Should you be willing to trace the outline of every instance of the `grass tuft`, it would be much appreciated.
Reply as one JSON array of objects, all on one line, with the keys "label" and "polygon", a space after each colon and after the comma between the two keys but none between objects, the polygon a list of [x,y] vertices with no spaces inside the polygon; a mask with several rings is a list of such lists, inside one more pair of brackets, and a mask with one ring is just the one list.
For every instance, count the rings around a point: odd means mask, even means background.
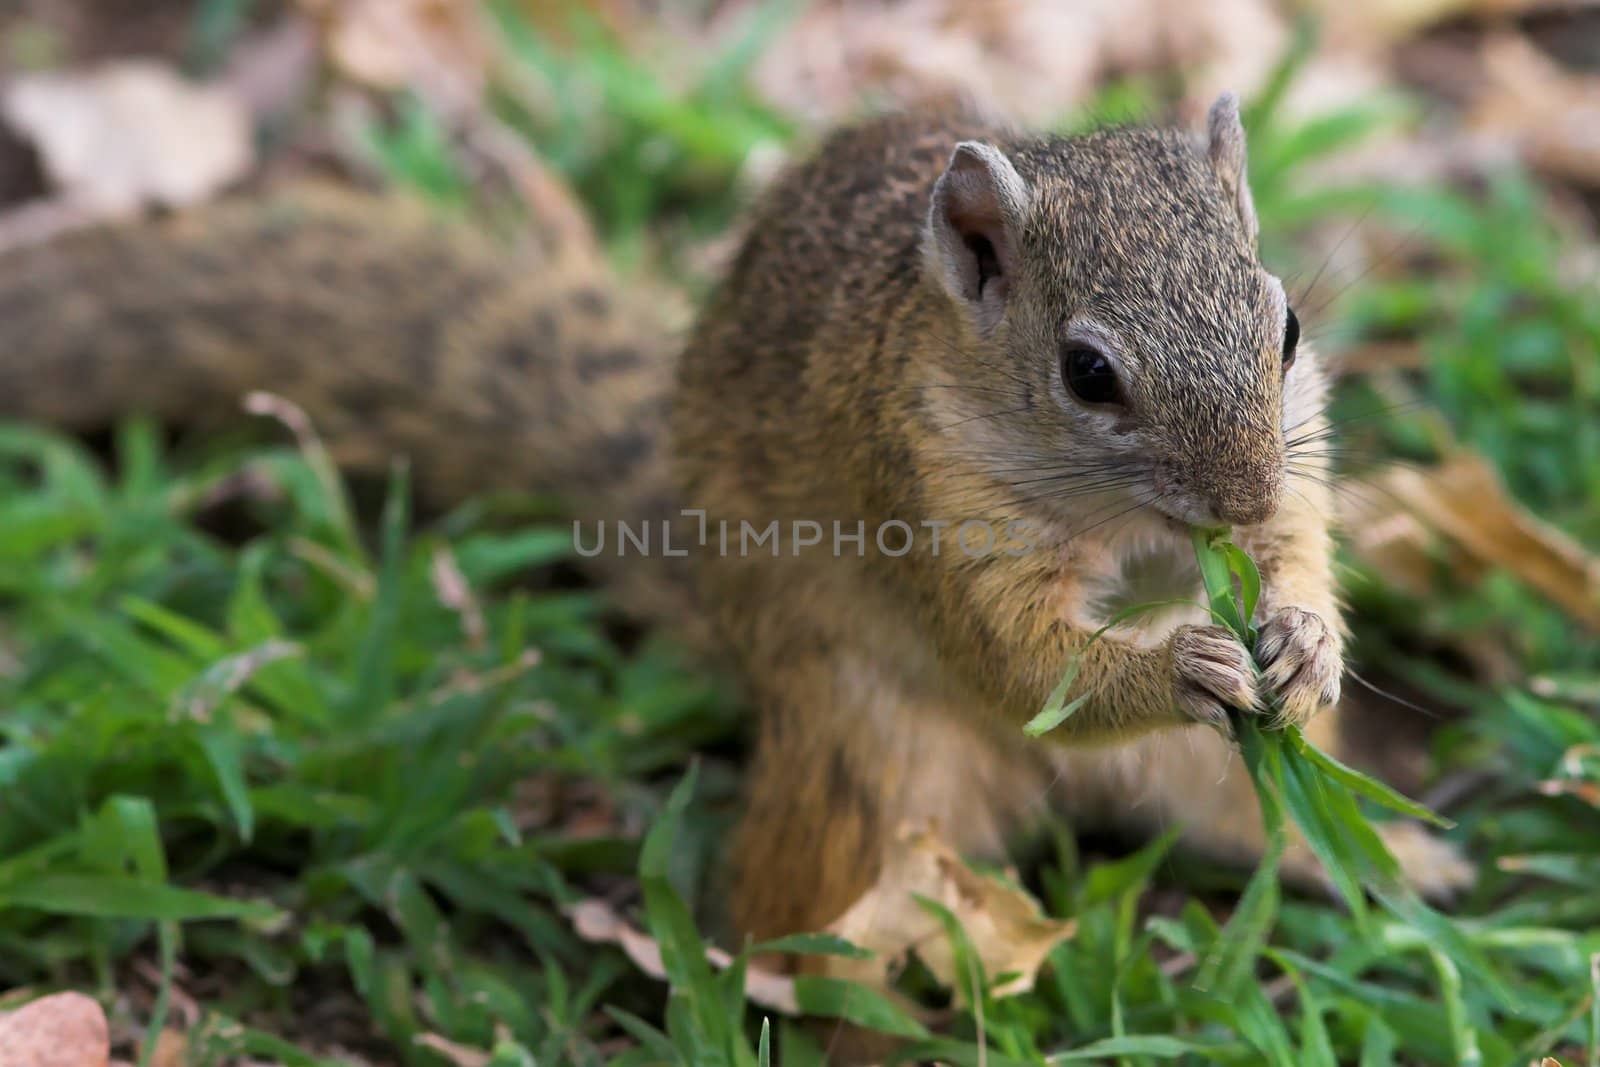
[{"label": "grass tuft", "polygon": [[[738,710],[662,643],[620,643],[596,594],[561,580],[570,539],[533,502],[476,500],[446,515],[417,519],[403,468],[392,472],[379,521],[363,522],[305,426],[266,403],[300,438],[296,447],[170,448],[147,422],[121,426],[108,457],[29,425],[0,428],[0,987],[87,987],[128,1017],[147,1057],[157,1028],[200,1003],[188,1050],[197,1065],[245,1057],[327,1067],[357,1054],[426,1067],[451,1065],[448,1049],[480,1050],[491,1064],[818,1064],[825,1045],[793,1021],[750,1009],[743,995],[746,953],[724,971],[706,967],[694,910],[735,807]],[[935,1034],[881,994],[810,978],[797,991],[808,1010],[907,1038],[899,1056],[965,1064],[1519,1064],[1600,1062],[1600,722],[1600,643],[1506,573],[1428,572],[1425,589],[1400,588],[1347,556],[1358,662],[1434,705],[1462,709],[1434,745],[1438,776],[1481,783],[1448,806],[1454,838],[1480,866],[1477,888],[1447,918],[1404,891],[1365,811],[1426,814],[1285,732],[1235,724],[1275,845],[1250,877],[1173,855],[1171,834],[1130,853],[1086,852],[1059,826],[1032,873],[1048,912],[1078,922],[1028,995],[997,1000],[977,971]],[[1563,273],[1584,251],[1522,174],[1470,191],[1314,182],[1315,166],[1414,117],[1405,103],[1378,99],[1307,124],[1284,119],[1277,104],[1312,42],[1303,36],[1249,113],[1253,180],[1268,264],[1284,272],[1310,333],[1335,352],[1373,338],[1419,345],[1417,365],[1341,383],[1334,406],[1342,459],[1429,461],[1456,444],[1485,454],[1521,500],[1592,548],[1600,543],[1600,303]],[[795,136],[739,76],[782,9],[752,21],[750,35],[684,87],[591,26],[558,50],[505,3],[495,9],[521,79],[497,88],[496,108],[583,192],[618,256],[631,259],[646,234],[720,232],[736,209],[740,171],[755,148]],[[470,186],[440,123],[405,103],[369,145],[393,180],[470,211]],[[619,949],[584,944],[568,926],[567,909],[591,895],[639,909],[669,968],[670,984],[642,975]],[[1397,244],[1375,274],[1340,278],[1307,253],[1306,234],[1364,219],[1386,226]],[[1272,872],[1291,819],[1335,874],[1340,902],[1282,892]],[[1216,612],[1246,634],[1254,572],[1236,550],[1200,544]],[[197,64],[210,65],[250,5],[216,0],[197,29]],[[1112,95],[1105,110],[1131,115],[1147,102],[1135,86]],[[1477,670],[1485,652],[1501,653],[1519,672]]]}]

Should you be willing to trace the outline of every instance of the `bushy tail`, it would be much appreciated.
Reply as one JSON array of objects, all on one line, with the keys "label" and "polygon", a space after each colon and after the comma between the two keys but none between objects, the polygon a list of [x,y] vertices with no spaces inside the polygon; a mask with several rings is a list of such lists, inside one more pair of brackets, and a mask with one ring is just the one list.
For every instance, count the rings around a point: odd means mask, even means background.
[{"label": "bushy tail", "polygon": [[[100,229],[0,257],[0,415],[89,430],[136,411],[191,425],[242,417],[242,397],[257,389],[280,394],[304,408],[342,463],[380,467],[396,454],[408,455],[422,491],[442,501],[493,488],[532,489],[555,493],[582,519],[656,520],[677,511],[664,448],[671,363],[663,336],[626,308],[594,255],[569,250],[532,262],[467,229],[440,223],[415,204],[315,187],[204,208],[169,220]],[[681,616],[686,610],[684,584],[663,562],[634,559],[616,587],[623,606],[642,614]]]}]

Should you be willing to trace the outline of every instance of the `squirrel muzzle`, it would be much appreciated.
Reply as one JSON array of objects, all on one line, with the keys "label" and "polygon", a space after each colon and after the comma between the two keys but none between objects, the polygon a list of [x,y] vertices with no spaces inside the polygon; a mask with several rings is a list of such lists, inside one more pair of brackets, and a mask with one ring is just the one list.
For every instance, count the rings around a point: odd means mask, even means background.
[{"label": "squirrel muzzle", "polygon": [[1157,466],[1155,484],[1160,497],[1159,507],[1176,519],[1197,526],[1253,526],[1267,521],[1275,515],[1281,502],[1284,485],[1284,461],[1282,456],[1235,456],[1201,453],[1190,457],[1180,470],[1175,466]]},{"label": "squirrel muzzle", "polygon": [[1222,457],[1205,465],[1198,483],[1211,512],[1220,523],[1232,526],[1252,526],[1268,521],[1277,512],[1283,494],[1284,472],[1283,457],[1279,455],[1272,457],[1252,457],[1232,460]]}]

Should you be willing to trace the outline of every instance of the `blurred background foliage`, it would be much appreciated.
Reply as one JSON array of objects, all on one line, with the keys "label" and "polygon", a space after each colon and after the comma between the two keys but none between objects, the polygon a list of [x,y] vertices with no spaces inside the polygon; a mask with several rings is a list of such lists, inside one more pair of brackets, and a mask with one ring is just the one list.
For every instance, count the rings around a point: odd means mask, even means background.
[{"label": "blurred background foliage", "polygon": [[[87,115],[117,114],[116,64],[173,75],[173,107],[216,92],[249,151],[226,156],[182,136],[162,158],[203,199],[306,178],[409,190],[516,246],[556,204],[576,205],[621,279],[681,327],[733,251],[742,209],[829,122],[931,92],[963,92],[1041,127],[1070,131],[1102,121],[1195,121],[1221,87],[1244,92],[1264,250],[1335,373],[1345,579],[1357,641],[1352,709],[1385,772],[1450,815],[1481,879],[1458,911],[1511,997],[1391,919],[1361,925],[1328,901],[1293,896],[1272,909],[1244,950],[1218,941],[1244,877],[1169,851],[1056,833],[1021,875],[1052,914],[1079,922],[1029,995],[997,1000],[980,986],[951,1001],[914,963],[902,978],[903,1004],[827,985],[798,991],[804,1008],[924,1041],[900,1054],[954,1063],[1151,1062],[1312,1064],[1600,1062],[1600,640],[1600,320],[1594,211],[1600,204],[1600,7],[1529,0],[1340,3],[982,0],[648,2],[644,0],[16,0],[0,5],[0,255],[111,215],[98,180],[128,178],[160,123],[122,120],[86,176],[60,164],[53,146]],[[345,487],[313,444],[284,432],[198,440],[135,421],[88,445],[22,424],[0,431],[0,979],[15,1004],[54,987],[86,988],[108,1007],[118,1054],[147,1063],[758,1063],[768,1017],[781,1064],[817,1062],[835,1036],[748,1001],[744,970],[706,967],[690,906],[714,929],[714,850],[737,806],[741,709],[662,639],[622,629],[568,567],[568,534],[546,501],[486,498],[417,517],[401,467],[383,484]],[[574,907],[599,901],[660,946],[665,974],[575,932]],[[42,115],[16,100],[42,78],[65,90]],[[154,189],[118,211],[159,206]]]}]

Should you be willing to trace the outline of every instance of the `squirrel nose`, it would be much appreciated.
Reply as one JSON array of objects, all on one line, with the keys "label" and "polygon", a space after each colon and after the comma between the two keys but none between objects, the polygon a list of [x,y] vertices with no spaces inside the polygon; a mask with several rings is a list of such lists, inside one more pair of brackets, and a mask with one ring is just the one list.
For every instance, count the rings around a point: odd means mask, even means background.
[{"label": "squirrel nose", "polygon": [[1228,525],[1243,526],[1255,525],[1269,520],[1278,510],[1282,494],[1282,478],[1265,471],[1251,471],[1249,475],[1220,479],[1220,485],[1207,496],[1212,512]]},{"label": "squirrel nose", "polygon": [[1257,525],[1271,519],[1278,509],[1284,486],[1284,461],[1282,455],[1255,448],[1243,449],[1220,449],[1208,458],[1196,480],[1204,491],[1204,498],[1212,512],[1224,523],[1235,526]]},{"label": "squirrel nose", "polygon": [[1154,471],[1154,485],[1159,495],[1171,497],[1185,521],[1205,525],[1252,526],[1269,520],[1278,511],[1283,489],[1282,465],[1259,463],[1229,463],[1225,461],[1185,470],[1158,463]]},{"label": "squirrel nose", "polygon": [[1265,522],[1273,516],[1278,508],[1279,494],[1270,487],[1267,491],[1239,493],[1215,496],[1211,500],[1211,510],[1225,523],[1232,526],[1249,526]]}]

